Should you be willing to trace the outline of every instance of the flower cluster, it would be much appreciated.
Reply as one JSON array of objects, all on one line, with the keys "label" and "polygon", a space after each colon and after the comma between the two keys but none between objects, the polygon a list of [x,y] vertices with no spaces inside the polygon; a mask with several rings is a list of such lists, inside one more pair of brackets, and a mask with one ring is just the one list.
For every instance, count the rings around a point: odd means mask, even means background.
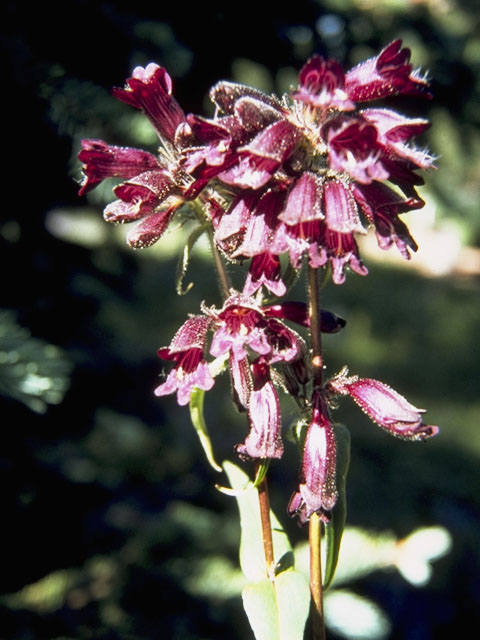
[{"label": "flower cluster", "polygon": [[300,71],[298,87],[281,100],[247,86],[226,82],[217,83],[209,93],[217,111],[212,119],[184,113],[173,96],[171,79],[165,70],[152,62],[145,68],[137,67],[123,89],[114,89],[114,96],[145,113],[158,133],[161,146],[158,156],[136,149],[112,146],[98,140],[83,140],[80,155],[85,176],[80,192],[85,193],[107,177],[119,177],[125,180],[113,190],[119,199],[105,208],[105,219],[114,222],[141,221],[126,239],[134,247],[148,246],[160,238],[180,205],[200,195],[207,202],[215,190],[228,190],[232,201],[224,207],[214,197],[209,208],[218,247],[232,259],[252,258],[244,293],[251,295],[263,285],[276,295],[283,295],[286,289],[281,277],[279,255],[288,252],[292,266],[298,268],[305,253],[313,267],[330,264],[334,283],[343,283],[347,266],[362,276],[368,272],[360,257],[354,235],[366,232],[361,216],[374,227],[382,249],[395,244],[406,259],[417,246],[398,214],[424,206],[415,188],[424,181],[414,170],[433,167],[431,155],[409,144],[430,125],[425,119],[407,117],[386,108],[358,108],[362,103],[399,94],[428,94],[426,80],[411,67],[409,50],[395,40],[377,56],[344,73],[339,64],[314,55]]},{"label": "flower cluster", "polygon": [[[381,249],[395,245],[406,259],[418,247],[399,215],[424,206],[415,188],[424,182],[416,171],[433,167],[433,157],[411,144],[430,124],[424,119],[407,117],[391,109],[364,104],[398,95],[429,95],[426,79],[411,67],[409,50],[397,39],[372,58],[345,73],[337,62],[314,56],[300,69],[298,86],[281,99],[244,85],[221,81],[210,90],[216,113],[211,119],[184,112],[172,94],[172,81],[166,70],[153,63],[135,69],[123,88],[114,89],[115,97],[146,114],[159,136],[160,147],[157,155],[142,150],[109,145],[101,140],[83,140],[80,155],[84,177],[79,193],[83,195],[107,178],[121,178],[113,190],[117,200],[105,207],[104,218],[111,222],[137,222],[126,238],[131,247],[145,247],[157,242],[183,204],[196,201],[204,222],[209,223],[215,248],[230,261],[251,261],[242,292],[230,290],[220,310],[204,306],[201,315],[192,315],[179,329],[169,346],[159,349],[159,356],[175,365],[155,391],[158,397],[176,392],[179,405],[188,405],[194,387],[208,391],[214,386],[214,370],[208,357],[228,363],[234,401],[248,416],[250,430],[245,442],[236,446],[239,456],[251,458],[280,458],[283,452],[278,387],[283,387],[312,416],[303,442],[303,462],[299,488],[290,501],[289,511],[304,522],[317,512],[326,523],[337,499],[335,429],[329,417],[330,400],[335,396],[350,395],[375,422],[395,435],[416,441],[434,435],[439,428],[423,425],[420,411],[382,382],[339,374],[321,388],[314,384],[309,397],[306,388],[311,377],[310,355],[304,340],[285,321],[309,327],[310,321],[307,305],[299,302],[263,303],[266,290],[280,299],[287,291],[285,254],[293,270],[299,270],[305,260],[312,269],[329,266],[334,284],[344,283],[348,269],[365,276],[368,270],[360,257],[356,237],[372,225]],[[321,330],[334,333],[346,324],[332,312],[322,311]]]},{"label": "flower cluster", "polygon": [[[215,358],[228,361],[234,398],[239,410],[247,411],[250,424],[250,433],[244,444],[237,447],[238,453],[249,458],[280,458],[283,452],[280,407],[277,391],[272,379],[271,366],[276,363],[294,363],[305,358],[306,347],[302,338],[282,321],[278,316],[288,317],[289,308],[282,314],[279,305],[261,308],[252,298],[233,292],[221,309],[206,308],[204,315],[190,317],[179,330],[168,347],[159,350],[160,357],[174,361],[175,365],[165,381],[154,392],[159,396],[176,392],[180,405],[188,404],[192,390],[197,387],[208,391],[213,385],[214,381],[205,358],[210,333],[209,354]],[[300,317],[300,312],[296,309],[296,316]]]}]

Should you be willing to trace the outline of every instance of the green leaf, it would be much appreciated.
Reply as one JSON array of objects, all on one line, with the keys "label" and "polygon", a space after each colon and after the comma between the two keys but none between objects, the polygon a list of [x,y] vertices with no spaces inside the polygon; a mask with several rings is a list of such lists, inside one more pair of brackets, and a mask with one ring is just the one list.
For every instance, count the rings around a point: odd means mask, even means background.
[{"label": "green leaf", "polygon": [[244,588],[242,594],[243,605],[251,627],[254,633],[256,640],[280,640],[279,620],[274,584],[269,579],[265,578],[262,580],[249,585]]},{"label": "green leaf", "polygon": [[240,489],[235,489],[223,486],[216,484],[216,488],[221,492],[232,497],[236,497],[248,491],[253,488],[257,489],[265,477],[268,470],[269,464],[269,459],[263,459],[258,466],[255,478],[254,478],[253,482],[248,479],[246,484]]},{"label": "green leaf", "polygon": [[303,574],[294,570],[281,572],[275,579],[275,587],[278,610],[280,634],[280,640],[303,640],[305,624],[309,614],[310,606],[310,590],[309,585]]},{"label": "green leaf", "polygon": [[[237,466],[227,461],[223,465],[234,490],[238,490],[236,497],[240,512],[241,535],[240,550],[240,562],[243,573],[253,582],[245,587],[242,594],[244,607],[257,640],[303,640],[304,628],[309,613],[310,599],[310,591],[306,577],[293,569],[293,555],[291,546],[287,536],[274,514],[270,512],[275,563],[275,576],[273,581],[267,579],[260,513],[257,490],[247,475]],[[245,492],[245,487],[250,482],[250,489]]]},{"label": "green leaf", "polygon": [[256,640],[303,640],[305,626],[310,608],[310,589],[306,580],[302,574],[296,571],[284,571],[272,582],[267,578],[244,587],[242,594],[243,605]]},{"label": "green leaf", "polygon": [[176,277],[176,290],[178,295],[186,295],[194,285],[191,281],[184,289],[183,287],[183,281],[189,264],[191,252],[195,243],[205,231],[209,228],[207,224],[204,224],[195,228],[190,235],[184,248],[184,251],[177,264]]},{"label": "green leaf", "polygon": [[325,558],[324,589],[328,588],[333,579],[338,561],[341,542],[346,520],[346,481],[348,472],[350,457],[350,435],[348,430],[343,424],[336,424],[334,428],[337,448],[337,458],[336,481],[338,496],[337,502],[332,512],[332,516],[331,520],[325,527],[325,536],[324,540]]},{"label": "green leaf", "polygon": [[191,420],[193,425],[197,432],[201,445],[210,464],[216,471],[221,472],[222,469],[215,460],[211,440],[209,436],[203,413],[203,407],[205,391],[197,387],[192,390],[189,404]]},{"label": "green leaf", "polygon": [[272,583],[267,577],[261,581],[249,585],[244,588],[242,594],[244,608],[255,636],[256,640],[303,640],[305,624],[309,614],[310,600],[310,589],[307,581],[302,574],[293,570],[283,571]]},{"label": "green leaf", "polygon": [[[263,543],[263,536],[257,490],[246,473],[236,465],[226,460],[223,465],[235,494],[240,513],[241,536],[240,547],[240,564],[243,572],[247,578],[253,582],[257,582],[263,580],[266,574],[265,557]],[[291,545],[285,532],[275,515],[271,511],[271,520],[275,565],[283,570],[293,566],[293,555]],[[250,483],[251,489],[245,490]]]}]

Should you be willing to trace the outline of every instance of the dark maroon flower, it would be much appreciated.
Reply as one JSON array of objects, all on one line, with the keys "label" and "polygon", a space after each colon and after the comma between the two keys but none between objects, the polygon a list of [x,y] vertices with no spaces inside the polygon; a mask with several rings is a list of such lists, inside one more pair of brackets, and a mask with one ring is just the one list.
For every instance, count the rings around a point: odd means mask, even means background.
[{"label": "dark maroon flower", "polygon": [[416,408],[397,392],[384,383],[373,379],[364,379],[354,376],[349,378],[345,370],[329,382],[328,391],[344,395],[349,395],[374,422],[393,435],[408,440],[423,440],[437,434],[440,429],[436,426],[425,425],[422,420],[422,415],[426,410]]},{"label": "dark maroon flower", "polygon": [[318,392],[314,401],[312,418],[307,430],[304,443],[301,475],[299,489],[291,498],[288,509],[290,515],[298,515],[301,523],[307,522],[313,513],[317,513],[323,522],[328,523],[331,517],[331,511],[335,505],[338,495],[336,487],[336,443],[333,428],[328,415],[326,407]]},{"label": "dark maroon flower", "polygon": [[278,256],[267,251],[254,256],[251,262],[249,272],[243,290],[243,294],[249,296],[254,294],[262,285],[276,296],[281,297],[286,293],[286,287],[281,278],[281,269],[280,260]]},{"label": "dark maroon flower", "polygon": [[193,181],[181,167],[180,151],[175,145],[175,132],[185,121],[185,115],[172,95],[172,85],[170,77],[164,69],[152,63],[145,68],[137,67],[123,89],[115,88],[113,94],[124,102],[143,111],[150,120],[158,133],[161,145],[158,157],[142,150],[111,146],[100,140],[83,140],[79,158],[82,162],[85,177],[80,190],[81,196],[107,178],[118,177],[126,180],[114,188],[114,193],[119,199],[107,206],[103,215],[107,221],[118,223],[140,221],[127,236],[127,243],[136,248],[150,246],[161,237],[174,214],[185,202],[187,192]]},{"label": "dark maroon flower", "polygon": [[417,167],[423,169],[429,169],[435,159],[425,151],[417,149],[406,143],[411,139],[423,133],[430,125],[429,121],[419,118],[408,118],[392,110],[368,108],[360,111],[361,117],[375,127],[379,147],[389,156],[405,159]]},{"label": "dark maroon flower", "polygon": [[144,68],[139,66],[134,69],[131,77],[127,79],[125,88],[115,88],[111,91],[115,97],[129,105],[142,110],[150,120],[161,139],[173,143],[177,128],[185,119],[185,115],[178,103],[172,95],[172,81],[166,70],[154,63],[150,63]]},{"label": "dark maroon flower", "polygon": [[252,364],[252,388],[249,394],[248,407],[248,414],[250,426],[250,431],[244,443],[236,446],[237,453],[243,457],[259,459],[274,458],[280,458],[283,454],[283,446],[281,438],[281,422],[280,405],[277,393],[270,376],[270,366],[259,359]]},{"label": "dark maroon flower", "polygon": [[[309,327],[310,323],[307,304],[303,302],[295,301],[287,301],[276,304],[264,306],[263,311],[266,316],[279,318],[292,321],[302,326]],[[336,333],[346,325],[346,321],[332,312],[325,310],[321,310],[321,331],[325,333]]]},{"label": "dark maroon flower", "polygon": [[376,127],[362,119],[357,119],[352,117],[336,118],[325,130],[329,148],[329,162],[331,168],[338,172],[347,174],[357,182],[368,184],[375,180],[380,181],[388,179],[390,175],[381,162],[380,151]]},{"label": "dark maroon flower", "polygon": [[218,327],[213,336],[209,352],[216,358],[230,352],[235,360],[242,360],[247,357],[247,346],[258,354],[266,355],[272,351],[265,332],[266,322],[264,316],[260,308],[253,300],[235,295],[226,301],[221,311],[214,315]]},{"label": "dark maroon flower", "polygon": [[378,244],[383,249],[388,249],[392,244],[396,245],[405,260],[410,258],[409,249],[416,251],[417,246],[404,223],[399,219],[398,214],[421,207],[425,204],[418,196],[406,199],[385,185],[378,183],[368,185],[355,185],[354,190],[356,201],[368,220],[373,223],[375,228]]},{"label": "dark maroon flower", "polygon": [[340,64],[333,60],[325,60],[319,56],[313,56],[303,67],[299,75],[299,88],[292,96],[294,99],[302,101],[316,108],[326,110],[331,109],[335,109],[339,111],[347,111],[355,109],[355,105],[344,90],[345,76]]},{"label": "dark maroon flower", "polygon": [[[251,394],[254,384],[248,361],[253,357],[255,361],[269,366],[278,363],[288,363],[305,359],[306,349],[303,339],[273,314],[269,314],[251,298],[233,292],[220,311],[213,309],[204,310],[209,314],[216,329],[210,345],[210,352],[215,358],[229,355],[229,367],[233,390],[234,401],[241,410],[250,408]],[[272,398],[273,389],[265,388],[263,384],[256,391],[263,390],[254,397],[260,398],[262,393]]]},{"label": "dark maroon flower", "polygon": [[138,149],[109,145],[101,140],[82,140],[82,149],[78,156],[83,165],[84,180],[78,195],[83,195],[92,189],[105,179],[110,177],[131,178],[145,171],[159,169],[159,162],[152,154]]},{"label": "dark maroon flower", "polygon": [[[408,93],[423,93],[428,83],[410,66],[410,52],[396,40],[375,57],[345,74],[337,62],[314,56],[300,71],[298,89],[280,101],[243,85],[220,83],[210,92],[217,109],[214,119],[207,122],[189,115],[188,120],[198,144],[183,147],[186,170],[193,176],[196,193],[210,183],[234,188],[236,196],[216,220],[215,239],[221,249],[232,259],[253,258],[244,292],[251,294],[263,285],[274,293],[282,289],[282,277],[277,268],[279,255],[288,252],[293,268],[300,268],[302,257],[307,255],[312,266],[331,265],[334,283],[341,284],[348,268],[363,276],[368,272],[360,258],[355,236],[365,232],[360,213],[376,228],[379,244],[385,248],[395,243],[405,257],[417,247],[397,215],[423,205],[414,188],[424,181],[414,170],[431,168],[434,158],[412,146],[411,140],[424,131],[428,124],[425,120],[407,118],[391,110],[375,108],[360,110],[356,103],[375,98]],[[398,187],[404,195],[384,185],[387,181]],[[391,192],[395,194],[394,200],[385,196]]]},{"label": "dark maroon flower", "polygon": [[268,317],[260,306],[253,299],[240,294],[232,294],[220,311],[209,310],[216,324],[217,328],[213,336],[210,348],[210,352],[215,358],[230,353],[236,361],[241,361],[248,356],[247,348],[264,357],[264,361],[270,364],[282,361],[290,361],[295,359],[303,342],[300,336],[275,317]]},{"label": "dark maroon flower", "polygon": [[177,332],[169,346],[158,350],[158,354],[162,359],[171,360],[175,363],[175,367],[170,371],[165,382],[158,386],[155,390],[155,395],[161,396],[177,392],[177,400],[179,405],[185,405],[189,403],[192,390],[196,387],[205,390],[209,390],[214,386],[214,381],[204,357],[207,335],[211,325],[211,319],[205,316],[193,316],[187,320]]}]

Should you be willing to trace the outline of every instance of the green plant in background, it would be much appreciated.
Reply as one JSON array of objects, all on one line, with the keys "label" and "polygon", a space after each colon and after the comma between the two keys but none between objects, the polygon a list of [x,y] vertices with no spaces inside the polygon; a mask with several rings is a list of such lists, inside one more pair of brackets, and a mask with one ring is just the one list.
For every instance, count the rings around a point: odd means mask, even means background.
[{"label": "green plant in background", "polygon": [[[189,316],[168,345],[159,349],[159,356],[174,365],[155,392],[157,396],[176,393],[179,406],[189,405],[191,417],[212,467],[219,471],[203,415],[204,397],[220,374],[229,373],[233,406],[246,416],[249,432],[244,442],[235,447],[240,460],[253,462],[251,479],[229,461],[222,464],[233,488],[219,488],[238,498],[242,531],[240,563],[247,580],[242,592],[245,609],[257,640],[303,638],[306,621],[310,614],[313,639],[325,638],[323,594],[334,578],[346,516],[345,490],[349,461],[350,437],[347,429],[332,416],[342,396],[350,396],[373,421],[392,435],[420,442],[438,433],[438,427],[424,424],[420,410],[382,381],[350,375],[347,368],[327,377],[322,346],[322,333],[338,333],[346,321],[321,306],[321,288],[329,278],[337,285],[343,284],[349,271],[365,277],[369,273],[360,255],[355,237],[373,225],[381,249],[395,245],[406,260],[418,247],[399,215],[425,205],[415,189],[424,182],[416,170],[433,168],[433,157],[412,145],[412,139],[428,128],[427,120],[405,116],[375,102],[396,95],[430,96],[425,78],[410,64],[410,51],[397,39],[376,55],[345,73],[337,62],[314,56],[300,70],[298,86],[280,99],[245,85],[219,81],[209,93],[216,109],[212,119],[185,113],[172,95],[172,81],[165,69],[153,63],[136,68],[124,87],[113,89],[116,98],[144,112],[157,132],[161,144],[158,155],[128,147],[113,146],[97,139],[83,140],[80,155],[84,173],[81,196],[110,177],[123,180],[113,188],[118,199],[105,208],[104,219],[117,223],[136,223],[126,236],[131,248],[147,248],[161,238],[173,221],[194,220],[195,226],[182,252],[176,279],[177,294],[185,295],[190,287],[183,284],[193,246],[203,234],[208,237],[219,286],[220,300],[210,292],[198,312]],[[298,448],[301,461],[299,482],[288,503],[288,512],[309,526],[309,586],[302,573],[295,568],[295,555],[281,526],[270,510],[267,478],[270,461],[282,459],[284,451],[280,394],[286,394],[297,406],[298,419],[290,435]],[[308,297],[303,301],[285,299],[290,289],[303,273]],[[234,267],[250,260],[245,282],[238,288],[231,285]]]},{"label": "green plant in background", "polygon": [[70,375],[72,368],[72,363],[63,350],[42,340],[32,337],[27,329],[18,324],[13,314],[9,311],[2,311],[0,315],[0,394],[18,400],[37,413],[44,413],[49,405],[55,405],[61,402],[68,388]]}]

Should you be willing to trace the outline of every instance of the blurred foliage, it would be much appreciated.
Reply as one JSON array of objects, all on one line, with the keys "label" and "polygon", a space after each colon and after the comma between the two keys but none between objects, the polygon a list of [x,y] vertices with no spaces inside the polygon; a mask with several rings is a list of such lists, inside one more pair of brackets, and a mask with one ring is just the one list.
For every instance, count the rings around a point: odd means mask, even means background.
[{"label": "blurred foliage", "polygon": [[[186,296],[175,295],[175,267],[190,234],[187,222],[145,253],[126,250],[123,227],[112,228],[101,221],[101,208],[111,200],[111,183],[100,186],[81,202],[76,197],[80,168],[76,158],[81,137],[99,137],[116,144],[156,148],[156,136],[142,115],[110,97],[109,87],[122,84],[134,65],[154,60],[167,66],[174,79],[175,94],[186,111],[208,112],[208,87],[223,77],[281,93],[289,89],[305,59],[314,51],[337,58],[348,68],[399,36],[412,48],[414,63],[429,71],[435,98],[428,103],[398,98],[398,109],[433,121],[422,143],[440,158],[422,193],[428,205],[412,216],[413,234],[423,242],[409,269],[368,256],[369,277],[349,277],[345,286],[325,288],[324,305],[348,320],[344,332],[324,339],[329,374],[348,363],[351,373],[383,379],[427,411],[428,422],[441,425],[441,436],[424,446],[397,441],[380,431],[345,400],[337,415],[352,431],[352,458],[347,490],[347,521],[357,538],[359,559],[382,558],[378,544],[400,554],[410,534],[437,526],[451,535],[451,552],[434,562],[430,582],[417,588],[386,566],[351,577],[334,588],[329,610],[371,611],[379,634],[394,640],[452,637],[466,620],[473,629],[479,622],[480,437],[478,431],[480,371],[476,332],[479,323],[480,167],[480,17],[474,0],[300,0],[292,5],[247,0],[231,7],[221,0],[189,5],[76,1],[55,6],[7,2],[2,43],[7,59],[4,83],[20,108],[12,109],[4,130],[7,167],[0,230],[4,309],[0,323],[0,370],[6,431],[0,459],[4,491],[0,635],[7,640],[148,640],[160,636],[178,640],[251,637],[238,594],[244,582],[238,568],[238,524],[234,500],[215,491],[213,483],[228,484],[207,465],[187,410],[179,411],[174,398],[155,399],[152,392],[162,371],[155,350],[168,342],[188,313],[219,301],[211,276],[208,246],[195,244],[184,284],[195,283]],[[216,459],[233,458],[232,446],[244,438],[244,420],[232,412],[226,379],[205,396],[204,412]],[[272,503],[295,549],[305,540],[305,532],[284,516],[286,503],[297,482],[298,461],[293,446],[287,445],[283,463],[270,465]],[[422,248],[431,240],[431,250],[424,258],[443,269],[421,270]],[[294,410],[287,401],[282,408],[286,428],[294,419]],[[467,244],[474,267],[463,264]],[[330,637],[349,637],[336,626]],[[305,296],[302,282],[291,295]]]},{"label": "blurred foliage", "polygon": [[35,412],[42,413],[46,412],[48,404],[58,404],[62,401],[69,384],[69,376],[72,368],[72,364],[66,353],[57,347],[40,340],[33,338],[27,330],[17,324],[12,313],[5,311],[0,311],[0,391],[4,396],[19,400]]}]

